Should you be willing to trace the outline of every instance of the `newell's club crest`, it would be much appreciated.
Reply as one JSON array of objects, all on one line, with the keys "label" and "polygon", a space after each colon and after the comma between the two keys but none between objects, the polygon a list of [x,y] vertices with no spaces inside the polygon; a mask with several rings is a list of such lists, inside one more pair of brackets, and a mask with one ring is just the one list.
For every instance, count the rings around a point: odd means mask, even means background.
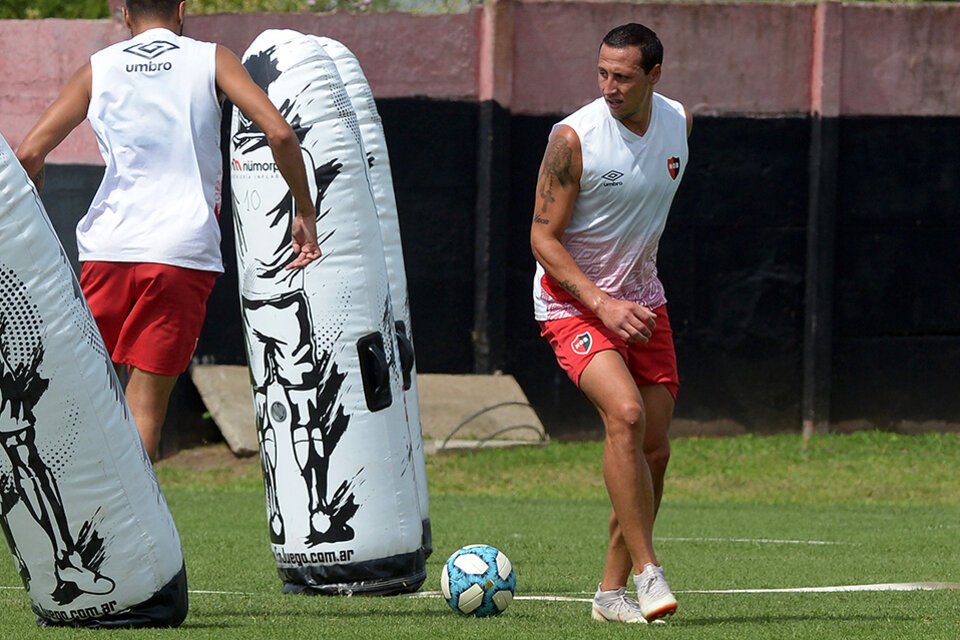
[{"label": "newell's club crest", "polygon": [[670,175],[672,179],[676,179],[680,171],[680,161],[679,157],[671,157],[667,159],[667,167]]},{"label": "newell's club crest", "polygon": [[584,332],[576,337],[571,344],[571,347],[574,352],[580,355],[585,355],[589,353],[592,346],[592,335],[588,332]]}]

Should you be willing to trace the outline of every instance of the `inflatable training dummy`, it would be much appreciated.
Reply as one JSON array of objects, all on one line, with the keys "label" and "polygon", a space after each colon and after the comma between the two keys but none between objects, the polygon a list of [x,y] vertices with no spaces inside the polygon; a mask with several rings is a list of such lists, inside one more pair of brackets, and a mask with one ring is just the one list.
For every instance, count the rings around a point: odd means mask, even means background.
[{"label": "inflatable training dummy", "polygon": [[0,136],[0,436],[0,522],[39,624],[96,627],[180,625],[187,613],[187,591],[183,555],[178,534],[134,424],[113,367],[72,270],[36,192],[12,151]]},{"label": "inflatable training dummy", "polygon": [[357,59],[349,49],[337,41],[326,37],[311,36],[321,44],[334,61],[356,113],[368,166],[368,172],[380,227],[391,297],[393,305],[402,368],[404,376],[404,399],[410,436],[423,532],[423,545],[427,558],[432,551],[432,538],[429,516],[429,504],[417,383],[417,375],[412,334],[409,301],[397,209],[388,153],[383,127],[371,90]]},{"label": "inflatable training dummy", "polygon": [[333,61],[317,42],[293,31],[273,30],[262,33],[243,55],[244,65],[291,125],[299,139],[317,213],[318,240],[323,256],[303,269],[285,269],[294,257],[289,240],[294,204],[262,132],[237,109],[233,109],[229,148],[241,304],[265,485],[269,533],[284,592],[389,594],[417,590],[425,578],[421,519],[403,399],[402,378],[383,249],[357,119]]}]

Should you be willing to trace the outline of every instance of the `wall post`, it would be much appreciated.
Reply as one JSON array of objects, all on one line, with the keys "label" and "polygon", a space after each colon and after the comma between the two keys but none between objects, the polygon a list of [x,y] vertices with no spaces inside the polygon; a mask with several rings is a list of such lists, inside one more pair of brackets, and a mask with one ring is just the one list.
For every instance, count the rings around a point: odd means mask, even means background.
[{"label": "wall post", "polygon": [[819,2],[814,13],[813,38],[813,56],[811,68],[811,133],[810,137],[804,344],[803,361],[803,383],[801,407],[803,436],[806,441],[816,432],[825,432],[829,429],[832,372],[833,296],[839,160],[838,160],[840,97],[842,58],[842,6],[840,2]]},{"label": "wall post", "polygon": [[479,99],[477,163],[477,191],[475,225],[475,299],[472,337],[474,353],[474,373],[489,374],[501,368],[504,361],[505,323],[506,234],[509,211],[510,176],[510,103],[512,96],[513,66],[513,6],[511,0],[489,0],[484,5],[481,19],[479,57]]}]

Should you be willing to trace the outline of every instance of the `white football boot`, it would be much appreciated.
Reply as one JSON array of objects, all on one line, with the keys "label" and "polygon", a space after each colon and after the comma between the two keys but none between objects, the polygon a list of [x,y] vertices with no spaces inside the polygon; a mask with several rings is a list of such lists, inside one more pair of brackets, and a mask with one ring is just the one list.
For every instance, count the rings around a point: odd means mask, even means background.
[{"label": "white football boot", "polygon": [[610,591],[601,591],[599,587],[593,599],[591,615],[592,619],[603,622],[637,623],[646,624],[647,620],[644,616],[637,602],[631,598],[627,597],[625,587]]},{"label": "white football boot", "polygon": [[648,622],[657,620],[665,616],[674,614],[678,606],[676,601],[665,578],[662,567],[649,563],[646,564],[642,573],[634,575],[634,579],[638,592],[638,602],[643,616]]}]

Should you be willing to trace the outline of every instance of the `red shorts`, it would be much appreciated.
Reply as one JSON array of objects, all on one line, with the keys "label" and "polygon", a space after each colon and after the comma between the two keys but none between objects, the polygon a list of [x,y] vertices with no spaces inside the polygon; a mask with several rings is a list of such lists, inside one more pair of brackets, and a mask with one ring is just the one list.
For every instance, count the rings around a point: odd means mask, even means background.
[{"label": "red shorts", "polygon": [[201,331],[205,315],[207,299],[211,292],[218,273],[153,263],[90,262],[82,262],[80,284],[113,362],[132,366],[147,372],[162,375],[178,375],[187,369]]},{"label": "red shorts", "polygon": [[675,399],[679,388],[678,370],[671,328],[666,305],[653,309],[656,314],[656,326],[648,343],[628,343],[606,327],[595,314],[589,313],[578,316],[540,322],[542,336],[548,340],[553,348],[559,364],[578,387],[581,374],[597,352],[614,349],[621,354],[638,387],[662,383]]}]

